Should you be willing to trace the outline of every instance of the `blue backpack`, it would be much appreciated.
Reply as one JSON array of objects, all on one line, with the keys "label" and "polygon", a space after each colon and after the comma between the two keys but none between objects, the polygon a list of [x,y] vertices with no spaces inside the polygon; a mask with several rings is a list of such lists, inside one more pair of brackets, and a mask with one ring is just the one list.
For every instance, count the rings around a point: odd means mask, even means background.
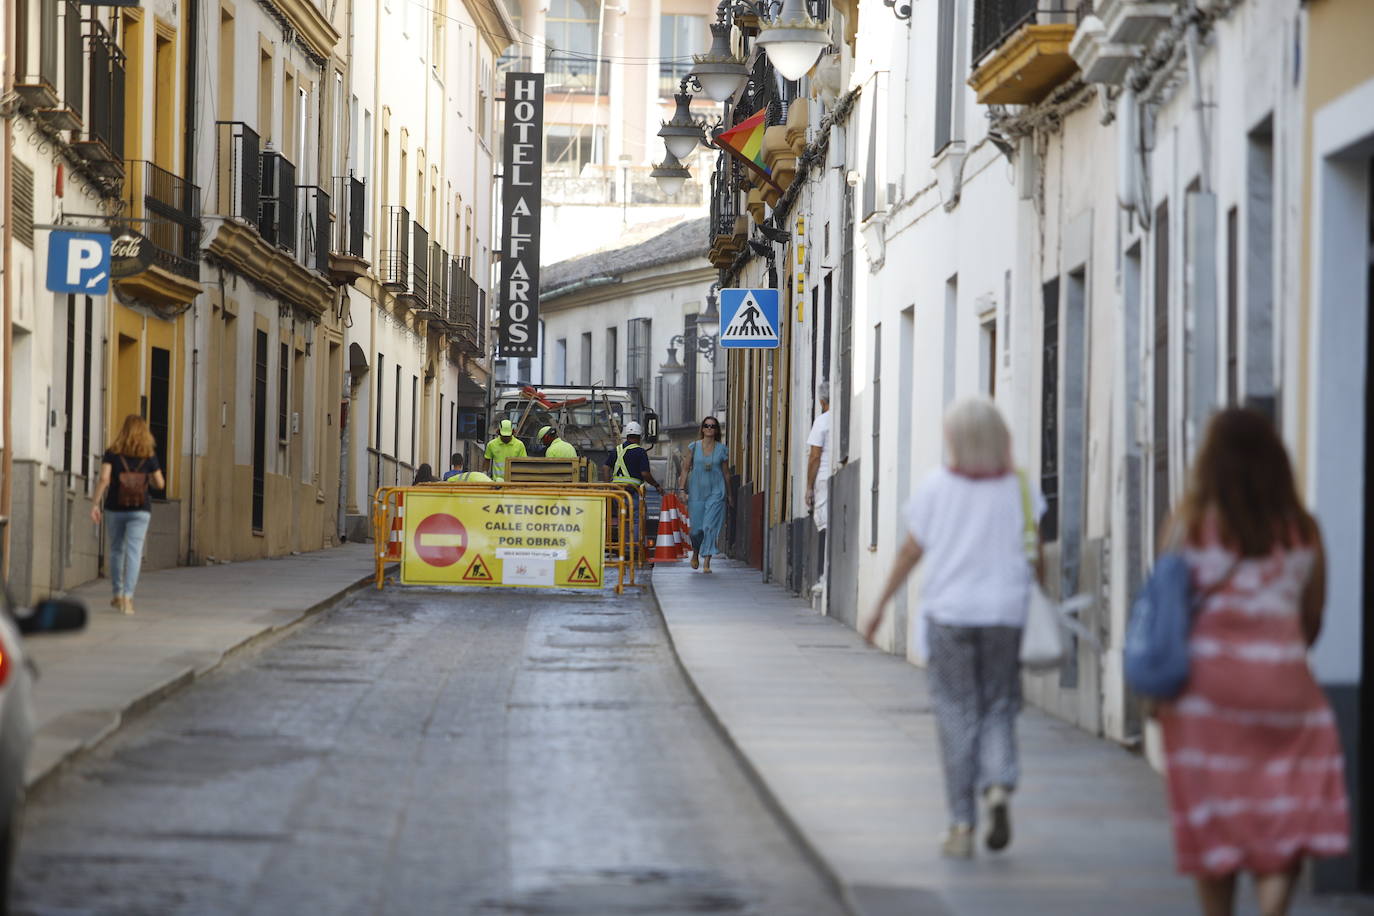
[{"label": "blue backpack", "polygon": [[1195,605],[1190,568],[1181,553],[1166,553],[1158,558],[1154,568],[1132,605],[1124,649],[1124,672],[1127,683],[1137,694],[1156,699],[1170,699],[1182,692],[1189,678],[1189,639]]}]

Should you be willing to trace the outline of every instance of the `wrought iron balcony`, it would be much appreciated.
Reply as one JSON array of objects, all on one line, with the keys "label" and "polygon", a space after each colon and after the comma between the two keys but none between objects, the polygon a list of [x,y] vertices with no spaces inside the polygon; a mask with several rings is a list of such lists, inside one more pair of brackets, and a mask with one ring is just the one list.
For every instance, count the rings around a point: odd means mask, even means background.
[{"label": "wrought iron balcony", "polygon": [[124,168],[125,56],[111,35],[98,20],[89,20],[86,37],[89,64],[84,129],[72,140],[72,149],[96,174],[109,178],[122,177]]},{"label": "wrought iron balcony", "polygon": [[217,137],[216,172],[218,179],[218,196],[216,208],[219,215],[244,221],[260,231],[261,213],[261,186],[262,160],[259,135],[244,122],[232,121],[216,122]]},{"label": "wrought iron balcony", "polygon": [[599,91],[602,96],[610,93],[610,60],[598,59],[551,50],[546,57],[545,70],[545,91],[578,94],[591,94]]},{"label": "wrought iron balcony", "polygon": [[1038,0],[975,0],[973,27],[973,57],[976,62],[1000,45],[1022,26],[1034,21],[1038,10]]},{"label": "wrought iron balcony", "polygon": [[259,205],[260,216],[258,227],[265,241],[293,255],[297,252],[297,198],[296,169],[293,163],[280,153],[268,150],[262,153],[261,183]]},{"label": "wrought iron balcony", "polygon": [[424,309],[428,308],[429,288],[429,236],[427,230],[417,221],[412,221],[412,249],[413,253],[410,282],[405,294],[412,300],[415,308]]},{"label": "wrought iron balcony", "polygon": [[[16,77],[15,91],[25,104],[33,108],[47,108],[55,105],[58,99],[59,67],[59,0],[19,0],[16,10],[16,30],[15,53]],[[33,42],[30,21],[37,14],[37,42]]]},{"label": "wrought iron balcony", "polygon": [[183,178],[151,162],[131,160],[129,174],[125,182],[127,213],[134,221],[132,225],[153,243],[155,265],[192,281],[199,279],[199,241],[201,229],[199,202],[200,188]]},{"label": "wrought iron balcony", "polygon": [[973,54],[976,67],[969,80],[982,104],[1033,104],[1041,100],[1057,86],[1072,78],[1078,66],[1068,52],[1075,30],[1075,0],[974,0]]},{"label": "wrought iron balcony", "polygon": [[317,186],[297,186],[301,217],[301,228],[298,258],[301,264],[323,275],[329,274],[330,268],[329,254],[332,231],[331,220],[331,198],[323,189]]},{"label": "wrought iron balcony", "polygon": [[380,272],[383,285],[393,292],[407,291],[410,287],[410,262],[411,222],[408,210],[402,206],[387,206],[385,212],[383,247],[380,251]]},{"label": "wrought iron balcony", "polygon": [[364,258],[364,234],[366,226],[365,209],[366,185],[364,181],[350,175],[336,178],[334,199],[338,214],[335,224],[333,252],[360,258]]}]

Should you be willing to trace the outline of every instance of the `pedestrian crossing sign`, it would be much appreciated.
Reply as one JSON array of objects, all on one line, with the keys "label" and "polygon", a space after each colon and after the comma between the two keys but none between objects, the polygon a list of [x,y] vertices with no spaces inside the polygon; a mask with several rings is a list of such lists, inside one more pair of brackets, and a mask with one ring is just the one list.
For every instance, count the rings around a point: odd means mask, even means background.
[{"label": "pedestrian crossing sign", "polygon": [[777,348],[779,344],[779,295],[777,289],[721,289],[719,298],[723,327],[719,339],[720,346],[726,348]]}]

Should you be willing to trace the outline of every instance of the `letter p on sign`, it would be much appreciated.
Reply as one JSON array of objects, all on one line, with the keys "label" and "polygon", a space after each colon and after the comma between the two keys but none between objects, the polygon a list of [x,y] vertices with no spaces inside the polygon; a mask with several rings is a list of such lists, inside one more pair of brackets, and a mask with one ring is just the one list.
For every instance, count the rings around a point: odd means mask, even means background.
[{"label": "letter p on sign", "polygon": [[49,240],[46,288],[57,293],[104,295],[109,292],[111,252],[111,235],[104,233],[53,231]]}]

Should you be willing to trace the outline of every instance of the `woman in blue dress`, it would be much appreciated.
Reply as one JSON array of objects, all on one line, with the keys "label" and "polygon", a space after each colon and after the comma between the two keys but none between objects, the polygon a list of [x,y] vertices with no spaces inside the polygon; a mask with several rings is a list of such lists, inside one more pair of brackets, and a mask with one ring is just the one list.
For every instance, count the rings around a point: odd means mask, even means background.
[{"label": "woman in blue dress", "polygon": [[728,484],[727,451],[724,445],[719,421],[712,415],[702,420],[699,440],[691,442],[679,485],[687,492],[693,550],[691,565],[696,570],[704,557],[704,572],[711,573],[711,558],[718,552],[717,540],[724,522],[726,507],[730,500]]}]

